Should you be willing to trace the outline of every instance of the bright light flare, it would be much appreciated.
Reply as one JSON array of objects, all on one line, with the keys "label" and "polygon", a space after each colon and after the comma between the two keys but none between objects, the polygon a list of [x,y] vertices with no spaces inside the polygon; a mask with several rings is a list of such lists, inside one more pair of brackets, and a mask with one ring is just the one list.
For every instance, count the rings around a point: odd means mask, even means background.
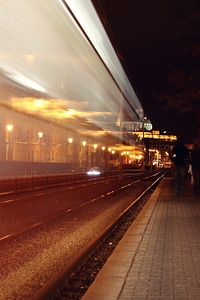
[{"label": "bright light flare", "polygon": [[88,171],[87,174],[88,175],[97,176],[95,175],[99,175],[102,173],[98,170],[92,169]]}]

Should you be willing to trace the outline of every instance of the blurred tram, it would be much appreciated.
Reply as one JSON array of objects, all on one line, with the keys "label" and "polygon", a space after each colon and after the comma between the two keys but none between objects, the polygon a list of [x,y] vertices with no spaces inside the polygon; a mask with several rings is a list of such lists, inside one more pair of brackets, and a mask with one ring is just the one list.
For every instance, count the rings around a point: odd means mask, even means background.
[{"label": "blurred tram", "polygon": [[30,0],[5,0],[0,2],[0,14],[1,18],[0,31],[1,40],[0,45],[0,113],[1,117],[0,144],[0,176],[9,175],[17,175],[53,172],[69,172],[96,167],[116,167],[122,164],[141,165],[143,157],[143,147],[141,139],[135,132],[142,130],[142,122],[144,115],[141,104],[118,57],[93,5],[90,0],[56,0],[52,1]]}]

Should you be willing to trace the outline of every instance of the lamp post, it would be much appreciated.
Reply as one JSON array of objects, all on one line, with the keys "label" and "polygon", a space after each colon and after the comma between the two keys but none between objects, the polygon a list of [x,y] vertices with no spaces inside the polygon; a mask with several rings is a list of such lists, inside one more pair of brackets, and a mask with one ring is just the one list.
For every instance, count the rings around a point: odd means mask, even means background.
[{"label": "lamp post", "polygon": [[6,129],[6,139],[7,145],[6,156],[6,160],[12,160],[13,152],[13,142],[12,137],[13,125],[9,124],[6,127],[7,131]]},{"label": "lamp post", "polygon": [[82,142],[83,147],[83,151],[82,162],[82,166],[83,168],[86,167],[87,162],[86,153],[86,149],[85,149],[87,142],[85,141]]},{"label": "lamp post", "polygon": [[105,185],[109,185],[110,184],[109,173],[109,156],[111,149],[111,148],[106,149],[106,148],[104,149],[105,153]]},{"label": "lamp post", "polygon": [[67,163],[67,158],[69,155],[69,162],[72,162],[72,151],[71,147],[73,140],[74,139],[70,137],[68,138],[69,148],[69,153],[67,150],[66,161]]},{"label": "lamp post", "polygon": [[[144,149],[144,145],[146,150],[145,141],[145,123],[147,118],[144,116],[142,122],[142,146]],[[147,152],[145,150],[144,154],[142,168],[144,172],[145,169],[147,157],[146,156]]]},{"label": "lamp post", "polygon": [[41,152],[42,148],[41,150],[42,144],[42,142],[43,132],[38,132],[39,142],[39,161],[41,161]]},{"label": "lamp post", "polygon": [[105,148],[106,150],[105,146],[102,146],[101,150],[102,148],[102,158],[104,165],[105,170],[106,169],[106,165],[105,152]]},{"label": "lamp post", "polygon": [[93,144],[95,145],[92,147],[94,147],[95,157],[95,166],[97,166],[97,144]]}]

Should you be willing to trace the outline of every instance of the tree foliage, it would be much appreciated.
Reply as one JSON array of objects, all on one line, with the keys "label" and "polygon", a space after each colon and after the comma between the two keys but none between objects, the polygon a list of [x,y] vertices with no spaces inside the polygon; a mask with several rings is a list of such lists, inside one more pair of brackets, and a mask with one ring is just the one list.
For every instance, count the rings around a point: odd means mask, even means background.
[{"label": "tree foliage", "polygon": [[156,97],[160,102],[165,109],[174,109],[180,114],[187,116],[191,116],[193,121],[196,122],[200,117],[200,0],[176,0],[176,5],[173,9],[173,12],[179,20],[181,20],[185,25],[184,35],[180,41],[184,54],[181,62],[181,66],[173,68],[168,76],[168,80],[171,87],[170,92],[163,95],[157,95]]}]

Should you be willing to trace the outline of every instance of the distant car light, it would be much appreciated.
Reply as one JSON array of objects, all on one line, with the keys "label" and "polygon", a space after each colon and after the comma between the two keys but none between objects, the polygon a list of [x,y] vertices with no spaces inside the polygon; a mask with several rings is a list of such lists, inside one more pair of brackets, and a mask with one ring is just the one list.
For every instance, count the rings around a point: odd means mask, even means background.
[{"label": "distant car light", "polygon": [[100,171],[92,169],[91,171],[90,169],[87,173],[87,175],[99,175],[102,173]]}]

